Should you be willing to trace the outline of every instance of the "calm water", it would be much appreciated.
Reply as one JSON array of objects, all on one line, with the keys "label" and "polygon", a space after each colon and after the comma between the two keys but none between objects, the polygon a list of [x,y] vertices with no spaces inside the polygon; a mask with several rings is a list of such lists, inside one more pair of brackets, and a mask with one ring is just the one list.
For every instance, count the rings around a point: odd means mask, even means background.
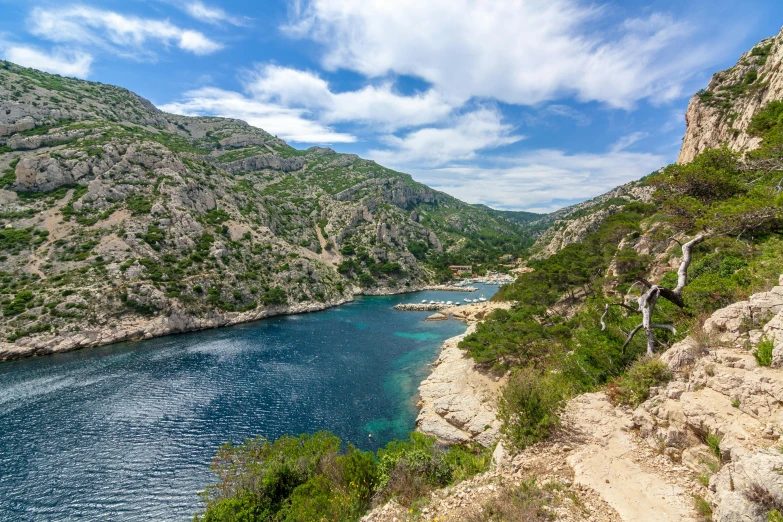
[{"label": "calm water", "polygon": [[[443,340],[465,331],[460,321],[424,322],[427,313],[391,311],[393,304],[431,299],[460,300],[478,293],[422,292],[402,296],[358,298],[356,302],[315,314],[275,318],[244,325],[73,352],[60,355],[0,364],[0,521],[122,520],[189,520],[201,506],[196,491],[214,481],[208,467],[218,445],[260,434],[268,437],[327,429],[365,449],[373,449],[393,438],[404,437],[416,424],[415,394]],[[489,298],[497,287],[481,288]]]}]

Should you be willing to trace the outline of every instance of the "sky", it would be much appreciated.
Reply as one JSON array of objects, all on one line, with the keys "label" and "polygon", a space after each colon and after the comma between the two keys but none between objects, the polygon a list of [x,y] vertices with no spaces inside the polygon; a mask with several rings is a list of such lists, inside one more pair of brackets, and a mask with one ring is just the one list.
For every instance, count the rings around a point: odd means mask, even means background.
[{"label": "sky", "polygon": [[134,0],[93,2],[0,0],[0,58],[49,72],[127,87],[170,113],[240,117],[302,149],[316,144],[369,158],[470,203],[481,203],[500,209],[548,212],[598,195],[675,161],[685,129],[684,115],[690,96],[706,85],[713,72],[730,67],[760,39],[778,34],[783,23],[783,3],[778,0],[659,0],[655,1],[507,0],[273,0],[264,1]]}]

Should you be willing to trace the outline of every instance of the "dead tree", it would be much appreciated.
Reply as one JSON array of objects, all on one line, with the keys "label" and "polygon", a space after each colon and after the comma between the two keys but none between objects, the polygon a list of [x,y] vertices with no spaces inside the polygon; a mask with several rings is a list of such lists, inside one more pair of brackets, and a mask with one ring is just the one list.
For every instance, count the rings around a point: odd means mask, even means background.
[{"label": "dead tree", "polygon": [[643,279],[638,279],[637,282],[642,284],[647,289],[638,299],[638,311],[625,304],[625,299],[620,303],[610,303],[606,304],[604,313],[601,318],[602,331],[606,329],[605,318],[611,306],[620,306],[633,312],[642,314],[642,322],[630,332],[622,348],[623,353],[638,331],[644,328],[647,339],[647,354],[652,356],[655,342],[654,329],[666,329],[676,334],[675,328],[670,325],[652,323],[652,318],[657,301],[661,297],[668,300],[682,309],[684,305],[682,294],[683,289],[687,284],[687,272],[692,260],[692,250],[694,246],[704,240],[707,235],[701,235],[683,244],[673,238],[672,239],[682,246],[683,258],[678,271],[678,283],[675,289],[671,289],[655,285]]}]

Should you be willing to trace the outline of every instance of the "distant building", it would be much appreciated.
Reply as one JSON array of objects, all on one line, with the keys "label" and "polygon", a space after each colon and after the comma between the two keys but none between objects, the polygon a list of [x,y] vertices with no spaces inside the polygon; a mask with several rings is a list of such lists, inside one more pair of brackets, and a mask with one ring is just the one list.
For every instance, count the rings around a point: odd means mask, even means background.
[{"label": "distant building", "polygon": [[454,275],[472,274],[472,265],[451,265],[448,267]]}]

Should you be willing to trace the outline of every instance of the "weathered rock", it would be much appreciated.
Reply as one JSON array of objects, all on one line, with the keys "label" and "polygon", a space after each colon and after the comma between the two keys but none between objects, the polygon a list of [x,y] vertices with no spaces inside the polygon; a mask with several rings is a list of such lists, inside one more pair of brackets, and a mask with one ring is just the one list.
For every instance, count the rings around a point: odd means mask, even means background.
[{"label": "weathered rock", "polygon": [[761,505],[759,501],[766,496],[779,506],[783,506],[783,475],[780,471],[783,467],[783,454],[775,450],[758,450],[751,453],[741,455],[723,467],[710,481],[710,487],[716,507],[713,512],[713,521],[718,522],[766,522],[769,507]]},{"label": "weathered rock", "polygon": [[[716,73],[712,78],[706,90],[692,97],[686,113],[686,132],[678,159],[678,163],[688,163],[702,151],[726,145],[732,150],[741,151],[751,150],[759,146],[762,139],[749,135],[746,131],[751,120],[758,110],[771,101],[783,99],[783,77],[780,73],[780,67],[783,60],[783,47],[780,43],[781,33],[776,36],[763,40],[742,56],[735,66],[730,69]],[[758,79],[755,83],[747,84],[748,74],[752,72]],[[771,46],[765,57],[763,50],[767,45]]]}]

